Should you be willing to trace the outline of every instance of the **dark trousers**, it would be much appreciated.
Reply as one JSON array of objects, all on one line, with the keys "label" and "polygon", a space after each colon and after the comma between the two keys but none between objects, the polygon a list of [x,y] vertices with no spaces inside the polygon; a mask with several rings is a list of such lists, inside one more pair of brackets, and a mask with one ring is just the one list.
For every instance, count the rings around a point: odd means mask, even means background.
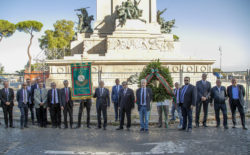
[{"label": "dark trousers", "polygon": [[47,123],[46,118],[47,111],[46,108],[45,108],[42,106],[39,107],[41,108],[36,108],[38,118],[37,118],[39,122],[39,125],[42,127],[46,127]]},{"label": "dark trousers", "polygon": [[31,116],[32,123],[34,124],[34,104],[29,104],[29,108]]},{"label": "dark trousers", "polygon": [[199,124],[199,120],[200,116],[201,108],[203,106],[204,117],[203,118],[203,125],[207,125],[206,124],[208,113],[208,106],[209,102],[207,101],[204,101],[197,103],[196,108],[196,112],[195,123],[198,124]]},{"label": "dark trousers", "polygon": [[68,113],[69,115],[70,125],[71,129],[73,125],[73,107],[69,104],[71,103],[66,103],[66,107],[65,105],[63,112],[64,116],[64,125],[67,129],[68,128],[67,115]]},{"label": "dark trousers", "polygon": [[126,113],[127,123],[127,128],[130,128],[131,126],[131,109],[129,109],[121,108],[120,111],[121,115],[120,120],[120,128],[123,128],[125,115]]},{"label": "dark trousers", "polygon": [[222,111],[223,115],[223,124],[225,128],[227,125],[227,110],[226,105],[225,103],[219,104],[221,103],[214,103],[215,116],[218,127],[220,124],[220,110]]},{"label": "dark trousers", "polygon": [[182,112],[183,120],[183,124],[182,128],[185,129],[187,128],[187,124],[188,124],[188,128],[192,128],[192,109],[190,108],[182,107]]},{"label": "dark trousers", "polygon": [[81,125],[81,120],[83,112],[83,109],[86,108],[87,116],[87,125],[89,128],[90,124],[90,117],[91,105],[91,101],[90,100],[88,101],[88,100],[80,103],[80,104],[78,116],[78,127],[82,126]]},{"label": "dark trousers", "polygon": [[4,114],[4,118],[6,127],[11,126],[9,127],[13,127],[13,106],[7,105],[9,106],[5,105],[2,105],[3,112]]},{"label": "dark trousers", "polygon": [[55,104],[52,104],[50,108],[50,112],[52,124],[52,126],[57,127],[57,126],[60,127],[61,123],[61,108],[59,103]]},{"label": "dark trousers", "polygon": [[120,120],[121,116],[121,112],[120,112],[118,103],[116,102],[114,102],[114,108],[115,114],[115,118],[116,122],[118,120]]},{"label": "dark trousers", "polygon": [[22,127],[26,126],[24,127],[27,127],[28,119],[28,111],[29,109],[27,104],[22,103],[21,107],[20,108],[21,115],[20,118],[20,126]]},{"label": "dark trousers", "polygon": [[242,125],[244,128],[245,126],[245,115],[243,106],[240,104],[239,100],[232,100],[231,104],[230,105],[231,110],[232,114],[232,120],[234,125],[236,125],[236,108],[237,108],[240,114]]},{"label": "dark trousers", "polygon": [[107,125],[107,105],[102,105],[102,104],[98,106],[97,109],[97,113],[98,125],[99,129],[102,125],[101,118],[101,114],[103,114],[104,124],[103,125],[104,129]]}]

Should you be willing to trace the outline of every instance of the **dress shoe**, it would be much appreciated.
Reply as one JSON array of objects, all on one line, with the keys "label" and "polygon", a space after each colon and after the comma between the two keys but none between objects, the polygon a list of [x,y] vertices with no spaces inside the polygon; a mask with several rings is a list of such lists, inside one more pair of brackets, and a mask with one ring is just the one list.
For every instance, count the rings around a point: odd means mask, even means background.
[{"label": "dress shoe", "polygon": [[144,128],[141,128],[140,131],[143,132],[144,130]]},{"label": "dress shoe", "polygon": [[198,128],[199,128],[199,124],[197,122],[195,127]]},{"label": "dress shoe", "polygon": [[192,130],[193,129],[189,128],[188,127],[187,132],[192,132]]},{"label": "dress shoe", "polygon": [[203,124],[203,127],[209,127],[205,124]]},{"label": "dress shoe", "polygon": [[25,127],[20,127],[21,130],[25,129],[23,128]]},{"label": "dress shoe", "polygon": [[224,129],[228,129],[228,126],[224,126]]},{"label": "dress shoe", "polygon": [[102,128],[98,126],[97,128],[96,126],[96,129],[100,129]]},{"label": "dress shoe", "polygon": [[10,128],[16,128],[14,126],[10,126]]},{"label": "dress shoe", "polygon": [[233,127],[235,130],[236,126],[237,125],[233,125],[232,129]]},{"label": "dress shoe", "polygon": [[181,128],[177,130],[183,131],[186,130],[185,128]]},{"label": "dress shoe", "polygon": [[5,129],[9,128],[7,127],[9,126],[5,126]]},{"label": "dress shoe", "polygon": [[163,125],[158,125],[158,128],[161,128],[162,126]]},{"label": "dress shoe", "polygon": [[106,127],[103,127],[103,130],[106,130]]},{"label": "dress shoe", "polygon": [[244,125],[243,130],[248,130]]},{"label": "dress shoe", "polygon": [[123,130],[123,128],[122,127],[119,127],[115,130]]},{"label": "dress shoe", "polygon": [[145,128],[145,132],[148,132],[150,130],[146,129]]},{"label": "dress shoe", "polygon": [[130,131],[130,128],[127,128],[127,131]]},{"label": "dress shoe", "polygon": [[24,126],[26,128],[30,128],[28,126]]},{"label": "dress shoe", "polygon": [[221,126],[217,124],[216,127],[217,128],[219,128]]},{"label": "dress shoe", "polygon": [[88,124],[87,128],[91,129],[91,128]]},{"label": "dress shoe", "polygon": [[52,126],[53,129],[54,127],[54,129],[58,127],[54,126]]}]

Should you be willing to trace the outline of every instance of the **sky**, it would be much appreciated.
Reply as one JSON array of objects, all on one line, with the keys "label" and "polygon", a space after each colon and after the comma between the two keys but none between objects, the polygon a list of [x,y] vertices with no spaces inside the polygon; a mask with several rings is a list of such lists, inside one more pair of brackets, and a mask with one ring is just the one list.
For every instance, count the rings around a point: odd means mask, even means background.
[{"label": "sky", "polygon": [[[213,67],[219,67],[220,58],[218,49],[220,45],[223,53],[222,56],[222,70],[227,71],[242,71],[250,68],[250,0],[157,0],[157,7],[160,11],[167,7],[167,10],[163,16],[164,16],[166,20],[176,19],[176,26],[172,32],[180,37],[181,53],[182,54],[188,57],[194,57],[204,59],[208,59],[217,60]],[[33,58],[39,57],[43,53],[39,46],[38,38],[39,38],[43,35],[45,30],[52,29],[55,22],[62,19],[71,20],[77,23],[77,17],[74,9],[85,7],[90,7],[88,10],[89,14],[96,16],[96,0],[0,0],[0,18],[15,23],[27,20],[36,20],[42,22],[44,26],[41,32],[35,33],[35,35],[31,49],[31,54]],[[4,38],[0,43],[0,63],[5,67],[5,71],[9,73],[13,73],[17,70],[23,69],[28,60],[27,49],[29,42],[29,35],[22,32],[17,31],[14,35],[8,38]]]}]

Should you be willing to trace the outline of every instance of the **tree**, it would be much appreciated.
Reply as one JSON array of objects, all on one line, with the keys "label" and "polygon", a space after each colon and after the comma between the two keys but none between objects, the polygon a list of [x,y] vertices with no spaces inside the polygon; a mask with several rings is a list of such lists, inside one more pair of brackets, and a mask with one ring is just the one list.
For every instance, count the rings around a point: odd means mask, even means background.
[{"label": "tree", "polygon": [[[145,79],[152,71],[152,69],[158,69],[159,73],[160,74],[161,74],[164,79],[168,82],[170,87],[173,87],[173,81],[168,68],[163,66],[159,60],[158,60],[150,63],[146,66],[140,74],[139,77],[138,82],[139,86],[140,84],[141,79]],[[171,99],[171,97],[165,88],[158,80],[155,76],[154,76],[148,84],[147,87],[149,87],[152,89],[153,95],[153,100],[154,102],[158,102],[163,101],[167,99]]]},{"label": "tree", "polygon": [[8,22],[10,21],[4,20],[0,20],[0,43],[5,36],[6,38],[12,36],[16,29],[15,26],[15,24]]},{"label": "tree", "polygon": [[71,54],[70,51],[70,43],[72,40],[75,33],[73,29],[74,29],[74,22],[72,21],[63,20],[59,20],[52,26],[54,26],[54,30],[46,30],[44,35],[39,39],[40,44],[40,48],[44,51],[47,58],[48,59],[60,59]]},{"label": "tree", "polygon": [[30,52],[30,48],[32,44],[32,40],[34,36],[33,33],[36,32],[40,32],[43,26],[43,24],[37,21],[23,21],[16,24],[17,31],[18,29],[20,32],[24,32],[30,35],[30,42],[28,46],[27,52],[29,59],[29,72],[31,72],[31,62],[32,58]]},{"label": "tree", "polygon": [[0,64],[0,74],[3,74],[4,72],[4,66],[1,66]]}]

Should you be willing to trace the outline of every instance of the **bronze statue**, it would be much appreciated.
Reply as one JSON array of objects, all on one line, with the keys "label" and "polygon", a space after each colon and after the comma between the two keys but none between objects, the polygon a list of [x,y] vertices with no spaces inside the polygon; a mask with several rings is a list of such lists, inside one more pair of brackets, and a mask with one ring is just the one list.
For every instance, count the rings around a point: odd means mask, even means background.
[{"label": "bronze statue", "polygon": [[169,21],[165,21],[165,20],[162,16],[161,18],[162,14],[168,9],[165,9],[161,11],[159,9],[157,12],[157,21],[161,26],[161,32],[164,33],[171,33],[172,31],[173,26],[174,28],[175,23],[175,19]]},{"label": "bronze statue", "polygon": [[87,10],[87,8],[90,8],[88,7],[86,8],[75,9],[75,11],[80,11],[81,13],[82,14],[77,14],[78,18],[78,23],[77,32],[80,33],[92,33],[93,31],[91,27],[91,23],[94,19],[93,15],[89,16]]},{"label": "bronze statue", "polygon": [[138,7],[139,3],[140,5],[141,0],[139,2],[135,0],[133,4],[131,0],[127,0],[126,2],[122,2],[122,5],[120,6],[118,6],[117,11],[117,17],[119,20],[121,26],[122,24],[122,26],[126,23],[127,19],[138,19],[144,22],[147,22],[139,17],[142,17],[143,10],[140,10]]}]

